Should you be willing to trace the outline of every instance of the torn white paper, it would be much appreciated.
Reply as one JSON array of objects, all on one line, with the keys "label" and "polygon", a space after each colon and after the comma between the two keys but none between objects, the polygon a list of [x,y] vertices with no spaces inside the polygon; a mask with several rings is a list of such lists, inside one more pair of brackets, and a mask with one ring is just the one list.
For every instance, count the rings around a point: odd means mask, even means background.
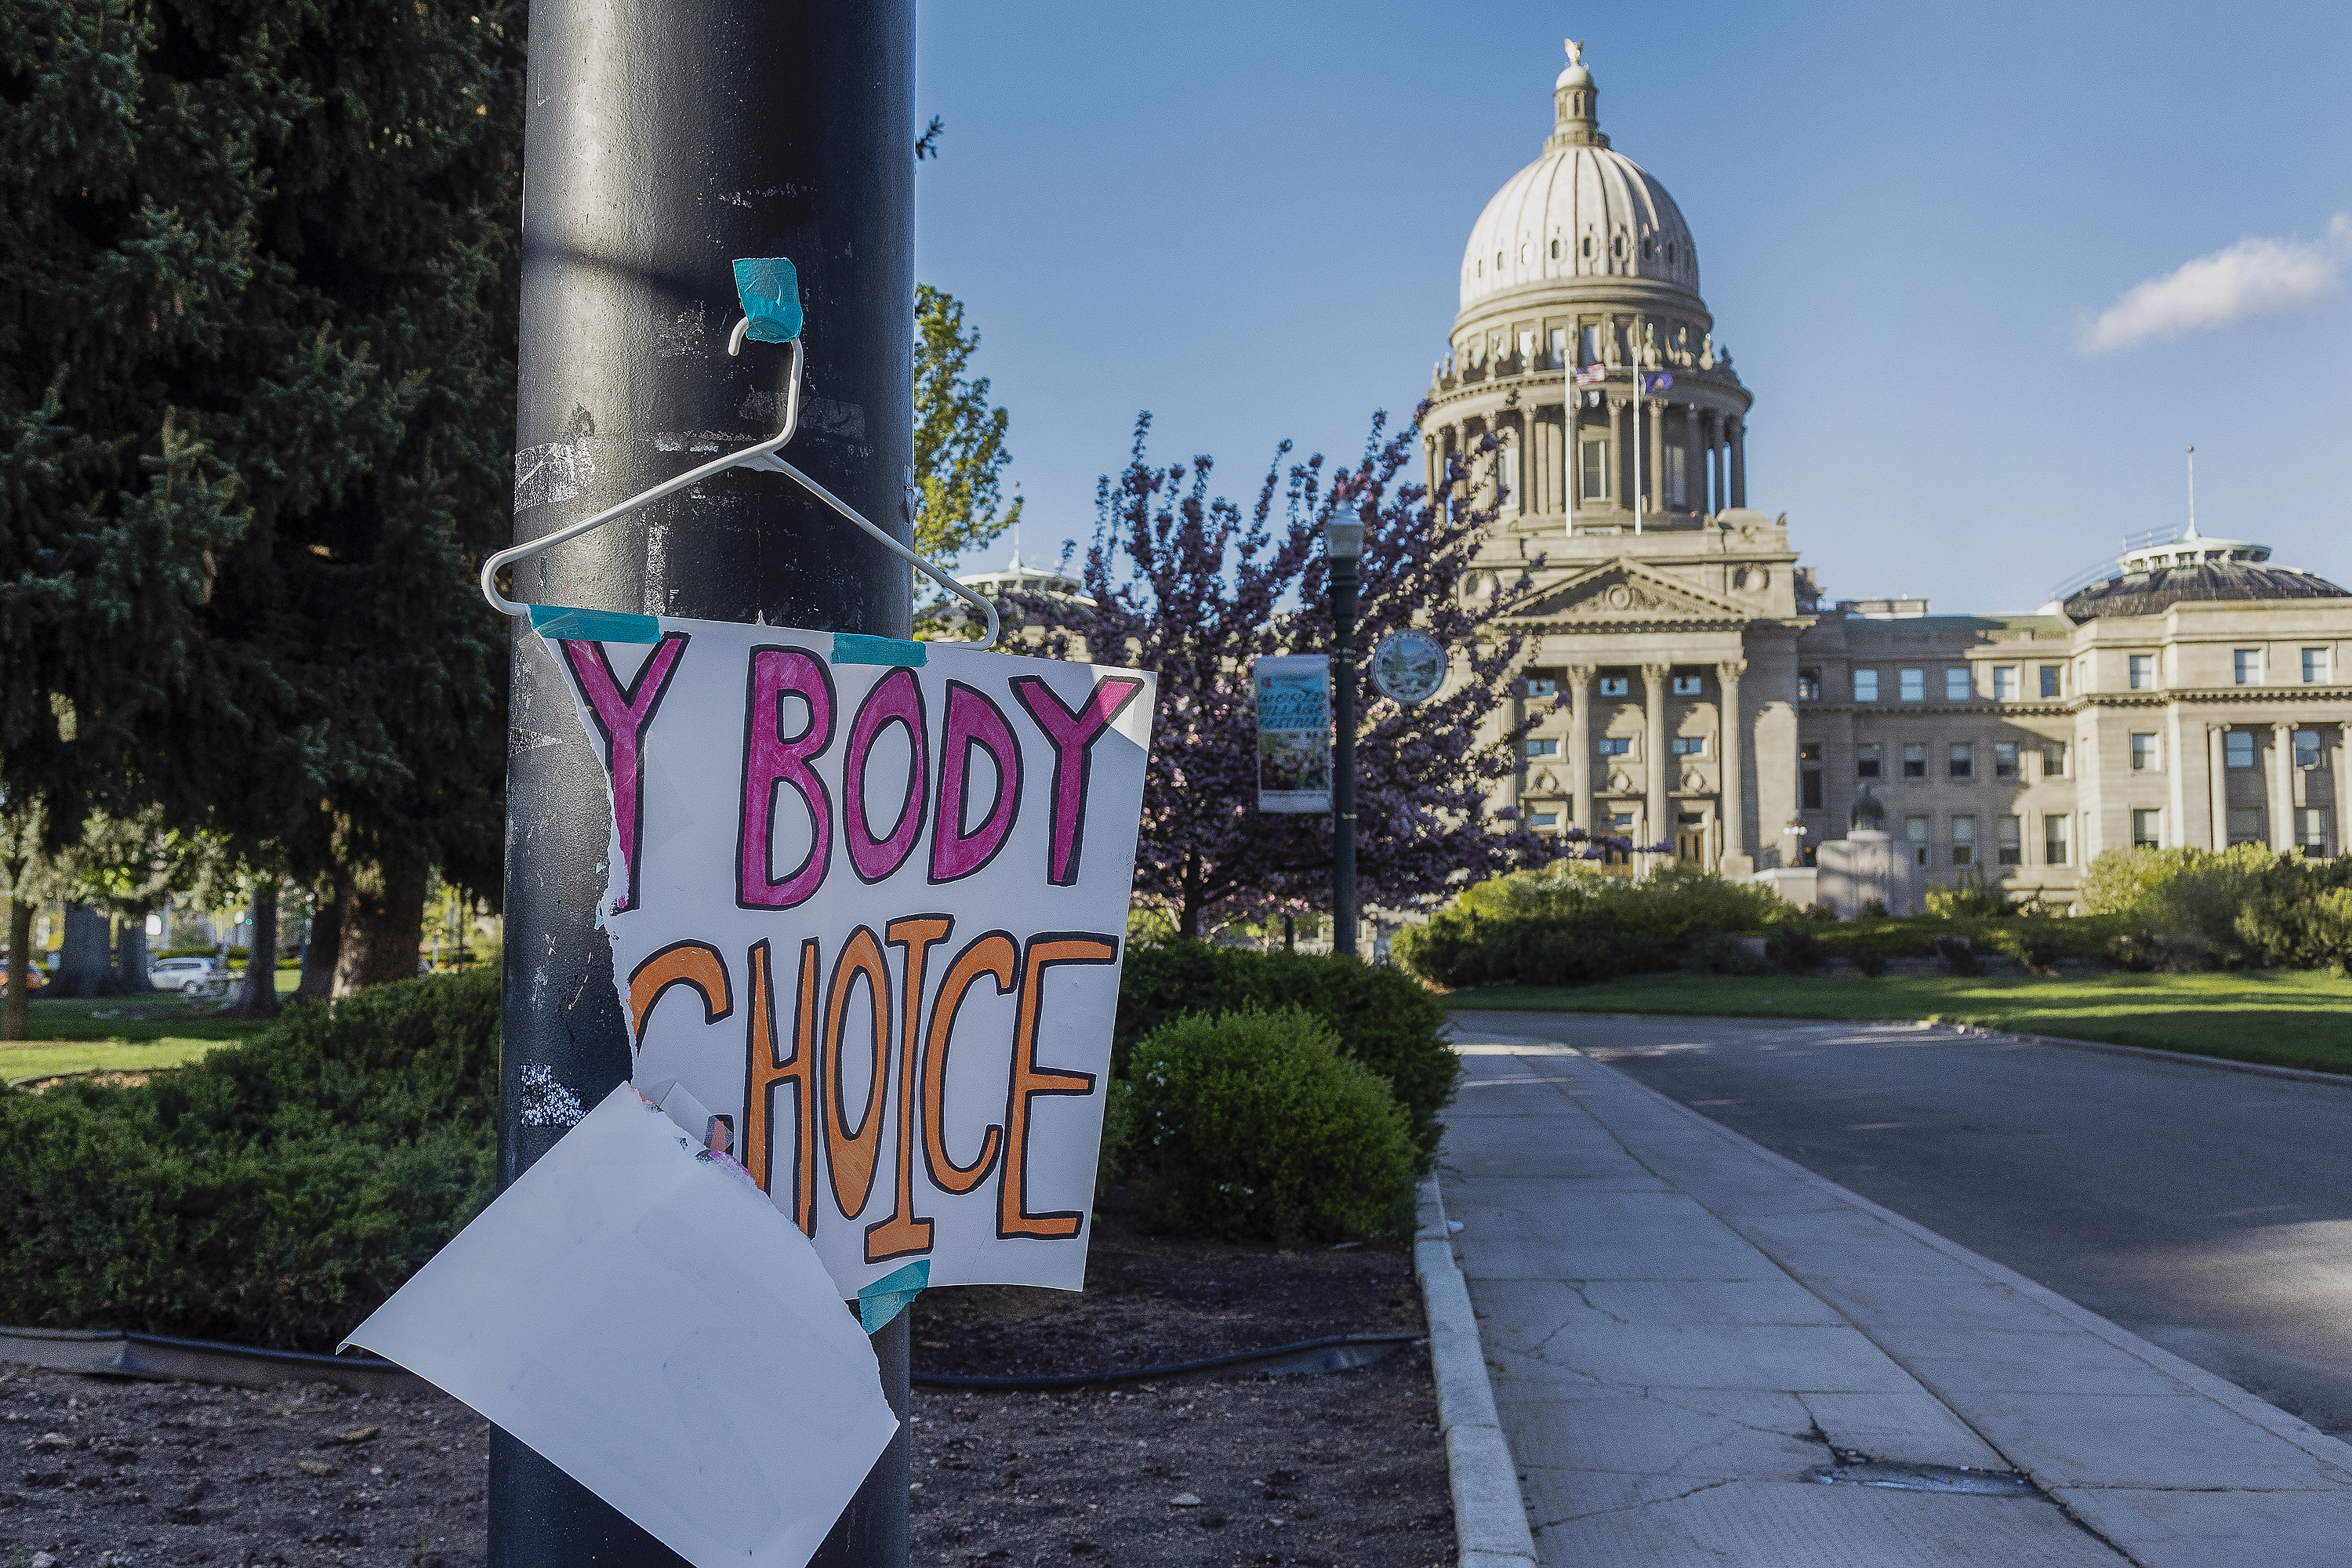
[{"label": "torn white paper", "polygon": [[807,1239],[758,1192],[698,1153],[673,1121],[625,1083],[612,1093],[347,1339],[417,1373],[534,1449],[698,1568],[802,1568],[897,1431],[870,1345]]}]

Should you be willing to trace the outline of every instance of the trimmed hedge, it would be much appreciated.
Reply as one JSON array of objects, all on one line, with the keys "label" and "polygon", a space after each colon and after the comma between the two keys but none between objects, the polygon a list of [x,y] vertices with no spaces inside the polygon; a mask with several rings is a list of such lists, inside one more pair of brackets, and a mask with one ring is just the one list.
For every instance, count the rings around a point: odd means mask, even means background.
[{"label": "trimmed hedge", "polygon": [[1167,1023],[1186,1015],[1301,1008],[1329,1026],[1343,1054],[1381,1074],[1405,1110],[1412,1137],[1424,1160],[1433,1153],[1443,1130],[1437,1118],[1454,1095],[1459,1062],[1442,1037],[1447,1016],[1441,1003],[1412,977],[1395,969],[1370,966],[1354,960],[1284,952],[1262,953],[1190,940],[1155,945],[1130,945],[1125,957],[1114,1041],[1113,1074],[1126,1076],[1137,1043]]},{"label": "trimmed hedge", "polygon": [[0,1090],[0,1323],[125,1329],[327,1352],[476,1214],[494,1193],[499,1007],[497,976],[476,973],[426,978],[370,989],[329,1009],[300,1005],[243,1047],[225,1047],[140,1089],[65,1084],[41,1096]]},{"label": "trimmed hedge", "polygon": [[1281,1011],[1181,1016],[1146,1036],[1134,1051],[1120,1125],[1125,1148],[1117,1152],[1134,1185],[1144,1222],[1154,1228],[1285,1245],[1380,1238],[1409,1226],[1417,1159],[1406,1115],[1381,1075],[1345,1055],[1331,1026],[1299,1007]]}]

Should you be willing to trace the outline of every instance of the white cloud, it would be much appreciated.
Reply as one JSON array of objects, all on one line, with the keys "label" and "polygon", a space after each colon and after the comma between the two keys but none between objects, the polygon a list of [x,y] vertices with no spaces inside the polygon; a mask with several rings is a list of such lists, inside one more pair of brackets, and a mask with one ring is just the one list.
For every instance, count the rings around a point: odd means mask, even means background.
[{"label": "white cloud", "polygon": [[2335,297],[2342,250],[2352,238],[2352,215],[2339,213],[2330,221],[2327,244],[2252,237],[2188,263],[2172,272],[2134,286],[2083,331],[2082,352],[2094,354],[2231,326],[2263,317],[2305,312],[2324,306]]}]

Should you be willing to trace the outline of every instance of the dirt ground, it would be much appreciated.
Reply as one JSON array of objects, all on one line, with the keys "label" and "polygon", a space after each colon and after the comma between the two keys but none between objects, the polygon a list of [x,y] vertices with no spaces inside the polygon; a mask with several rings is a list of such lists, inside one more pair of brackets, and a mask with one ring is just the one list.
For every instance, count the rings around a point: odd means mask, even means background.
[{"label": "dirt ground", "polygon": [[[1117,1560],[1122,1568],[1235,1563],[1411,1568],[1454,1563],[1453,1527],[1427,1358],[1415,1345],[1372,1367],[1313,1376],[1185,1376],[1054,1394],[916,1389],[913,1412],[913,1562],[923,1566]],[[348,1394],[325,1384],[263,1391],[99,1380],[0,1363],[0,1563],[9,1568],[131,1568],[182,1564],[475,1568],[484,1563],[488,1426],[453,1399]],[[918,1372],[1008,1374],[1139,1368],[1339,1333],[1420,1331],[1420,1302],[1404,1247],[1276,1250],[1141,1238],[1107,1215],[1098,1224],[1084,1294],[1003,1289],[942,1289],[918,1300],[913,1325]]]},{"label": "dirt ground", "polygon": [[323,1384],[260,1391],[105,1380],[0,1363],[0,1560],[14,1568],[146,1568],[149,1564],[402,1565],[405,1568],[471,1568],[484,1562],[488,1428],[473,1412],[446,1396],[357,1396]]},{"label": "dirt ground", "polygon": [[[1189,1376],[1052,1394],[916,1389],[912,1557],[919,1564],[1069,1563],[1114,1558],[1125,1568],[1234,1563],[1415,1568],[1454,1562],[1453,1522],[1426,1352],[1413,1346],[1372,1367],[1313,1376]],[[1141,1237],[1112,1213],[1097,1217],[1084,1293],[996,1289],[929,1292],[915,1305],[913,1361],[919,1372],[1009,1374],[1136,1369],[1335,1334],[1421,1331],[1420,1299],[1405,1247],[1295,1250]]]}]

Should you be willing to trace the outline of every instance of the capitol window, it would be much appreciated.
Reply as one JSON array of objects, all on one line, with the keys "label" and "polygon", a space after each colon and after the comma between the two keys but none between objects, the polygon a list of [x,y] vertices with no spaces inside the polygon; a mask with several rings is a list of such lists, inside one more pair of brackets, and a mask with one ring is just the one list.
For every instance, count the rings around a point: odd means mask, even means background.
[{"label": "capitol window", "polygon": [[2251,731],[2233,731],[2223,733],[2225,766],[2233,769],[2250,769],[2255,766],[2254,735]]},{"label": "capitol window", "polygon": [[2326,647],[2305,647],[2301,650],[2302,676],[2305,683],[2325,683],[2329,679],[2330,650]]},{"label": "capitol window", "polygon": [[1971,672],[1967,667],[1948,667],[1945,672],[1946,701],[1969,701],[1972,695]]},{"label": "capitol window", "polygon": [[1901,701],[1923,701],[1925,689],[1924,670],[1920,668],[1902,668],[1899,673],[1899,689]]},{"label": "capitol window", "polygon": [[2040,696],[2044,699],[2054,699],[2062,696],[2061,686],[2062,666],[2046,664],[2039,667],[2039,678]]},{"label": "capitol window", "polygon": [[1530,821],[1531,826],[1538,829],[1553,828],[1558,826],[1558,814],[1554,812],[1536,812],[1531,814]]},{"label": "capitol window", "polygon": [[1608,444],[1602,440],[1586,440],[1580,444],[1580,467],[1581,495],[1587,501],[1601,501],[1608,499]]},{"label": "capitol window", "polygon": [[1705,736],[1690,737],[1674,737],[1672,741],[1672,754],[1678,756],[1696,756],[1705,754]]},{"label": "capitol window", "polygon": [[1550,241],[1549,249],[1550,258],[1555,260],[1559,258],[1560,254],[1560,247],[1559,240],[1556,237]]},{"label": "capitol window", "polygon": [[2042,775],[2045,778],[2058,778],[2065,776],[2067,743],[2060,741],[2045,741],[2041,744],[2042,761]]},{"label": "capitol window", "polygon": [[1621,233],[1612,238],[1612,254],[1621,258],[1625,255],[1625,242],[1624,236]]},{"label": "capitol window", "polygon": [[1559,754],[1559,742],[1555,739],[1530,739],[1526,742],[1526,754],[1530,758],[1551,757]]},{"label": "capitol window", "polygon": [[1973,743],[1950,743],[1948,750],[1948,766],[1949,778],[1958,782],[1973,779]]},{"label": "capitol window", "polygon": [[[1581,363],[1588,364],[1600,363],[1602,357],[1601,327],[1593,325],[1587,325],[1582,328],[1582,347]],[[1590,239],[1587,243],[1589,254]]]},{"label": "capitol window", "polygon": [[1926,780],[1927,767],[1927,746],[1924,743],[1909,743],[1903,746],[1903,777],[1907,780]]},{"label": "capitol window", "polygon": [[1630,678],[1621,676],[1602,676],[1600,679],[1600,694],[1604,697],[1624,697],[1629,695]]},{"label": "capitol window", "polygon": [[2154,666],[2155,660],[2153,655],[2129,655],[2127,667],[2128,687],[2132,689],[2149,689],[2154,688],[2156,683]]},{"label": "capitol window", "polygon": [[[2235,649],[2233,653],[2233,682],[2240,685],[2257,684],[2262,682],[2261,653],[2260,649]],[[2133,683],[2137,688],[2139,683],[2136,679]]]},{"label": "capitol window", "polygon": [[2022,863],[2022,836],[2021,818],[2016,816],[2005,815],[1996,818],[1997,863],[2003,866],[2015,866]]},{"label": "capitol window", "polygon": [[2322,754],[2321,735],[2315,731],[2295,731],[2293,736],[2294,764],[2297,769],[2315,770],[2320,765]]},{"label": "capitol window", "polygon": [[2137,732],[2131,734],[2129,740],[2130,768],[2134,771],[2154,771],[2158,767],[2158,737],[2154,732]]},{"label": "capitol window", "polygon": [[1525,683],[1525,695],[1530,699],[1556,698],[1558,689],[1557,679],[1529,677]]},{"label": "capitol window", "polygon": [[1549,368],[1564,369],[1567,365],[1567,354],[1568,334],[1567,330],[1555,328],[1549,331]]},{"label": "capitol window", "polygon": [[1622,737],[1604,737],[1599,742],[1599,754],[1605,757],[1626,756],[1630,754],[1630,739]]},{"label": "capitol window", "polygon": [[1881,777],[1881,746],[1876,743],[1869,743],[1856,747],[1856,776],[1861,779],[1875,779]]},{"label": "capitol window", "polygon": [[1951,818],[1951,863],[1955,866],[1968,866],[1974,863],[1975,855],[1976,818],[1971,816],[1961,816]]},{"label": "capitol window", "polygon": [[1582,240],[1582,253],[1585,258],[1590,258],[1593,252],[1593,244],[1591,237],[1588,235]]},{"label": "capitol window", "polygon": [[1853,672],[1854,700],[1859,702],[1875,702],[1878,699],[1878,671],[1874,668],[1859,668]]},{"label": "capitol window", "polygon": [[2018,671],[2016,667],[1995,667],[1992,671],[1992,695],[1996,700],[2014,700],[2018,695]]},{"label": "capitol window", "polygon": [[1654,258],[1655,251],[1655,242],[1653,237],[1644,237],[1642,246],[1642,255],[1643,259],[1650,259]]},{"label": "capitol window", "polygon": [[1995,762],[1995,775],[1997,779],[2013,779],[2020,776],[2019,746],[2013,742],[1995,742],[1993,748]]},{"label": "capitol window", "polygon": [[2136,809],[2131,812],[2133,848],[2161,848],[2161,812],[2156,809]]},{"label": "capitol window", "polygon": [[1696,675],[1675,675],[1672,678],[1672,691],[1674,695],[1689,697],[1701,695],[1703,690],[1703,677]]}]

